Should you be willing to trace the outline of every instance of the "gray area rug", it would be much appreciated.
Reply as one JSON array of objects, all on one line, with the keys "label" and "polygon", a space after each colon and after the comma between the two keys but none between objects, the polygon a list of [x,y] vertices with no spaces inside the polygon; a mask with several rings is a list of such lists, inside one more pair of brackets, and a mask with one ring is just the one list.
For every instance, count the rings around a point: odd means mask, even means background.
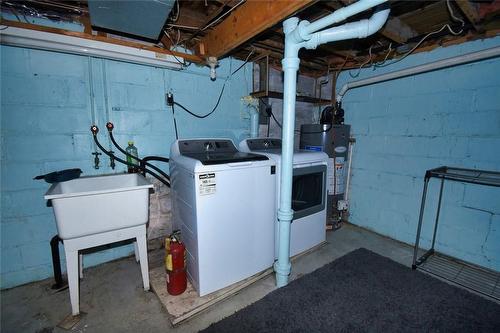
[{"label": "gray area rug", "polygon": [[274,291],[255,303],[212,325],[202,332],[406,332],[500,332],[500,305],[409,268],[365,249],[360,248],[313,272],[293,281],[287,286]]}]

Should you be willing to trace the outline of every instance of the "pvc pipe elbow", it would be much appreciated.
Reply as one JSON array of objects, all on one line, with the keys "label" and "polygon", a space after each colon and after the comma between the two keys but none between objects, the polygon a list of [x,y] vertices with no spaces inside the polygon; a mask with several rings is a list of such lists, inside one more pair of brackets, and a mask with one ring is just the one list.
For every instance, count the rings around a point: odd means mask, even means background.
[{"label": "pvc pipe elbow", "polygon": [[388,9],[385,9],[378,11],[374,14],[372,16],[369,20],[366,20],[366,32],[365,30],[366,35],[358,38],[363,38],[373,34],[382,28],[385,24],[388,18],[390,11],[389,7]]},{"label": "pvc pipe elbow", "polygon": [[379,30],[385,23],[389,15],[390,9],[378,10],[370,19],[365,19],[357,22],[347,23],[338,27],[331,28],[320,32],[315,33],[311,39],[306,45],[307,48],[314,48],[322,44],[334,41],[351,39],[354,38],[364,38],[373,34]]},{"label": "pvc pipe elbow", "polygon": [[283,22],[283,31],[285,35],[287,35],[294,30],[297,26],[299,22],[299,19],[296,17],[291,17]]}]

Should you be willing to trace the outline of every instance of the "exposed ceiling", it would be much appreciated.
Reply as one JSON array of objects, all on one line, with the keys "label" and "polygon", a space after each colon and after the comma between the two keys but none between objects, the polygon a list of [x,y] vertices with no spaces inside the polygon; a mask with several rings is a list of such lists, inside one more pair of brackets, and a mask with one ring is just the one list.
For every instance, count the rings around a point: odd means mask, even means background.
[{"label": "exposed ceiling", "polygon": [[[300,54],[301,60],[301,72],[308,75],[319,76],[333,70],[354,68],[402,56],[415,47],[414,53],[439,46],[464,42],[469,40],[494,36],[500,34],[500,0],[413,1],[405,0],[391,0],[390,4],[391,10],[390,18],[382,30],[369,38],[352,40],[323,45],[314,50],[302,50]],[[157,41],[148,41],[165,49],[171,49],[180,46],[195,52],[202,60],[212,52],[222,57],[229,56],[251,61],[268,55],[271,65],[279,67],[283,52],[284,37],[281,26],[282,20],[293,13],[302,19],[313,21],[355,1],[353,0],[321,1],[286,1],[202,0],[196,1],[178,0],[164,26],[164,32]],[[97,28],[90,26],[88,12],[87,1],[58,1],[40,0],[12,1],[2,1],[3,10],[12,12],[20,21],[27,21],[25,16],[41,16],[54,20],[79,21],[85,26],[85,33],[96,33]],[[367,12],[351,18],[350,22],[369,17],[371,13]],[[245,27],[245,36],[238,35],[238,26]],[[100,31],[99,36],[106,36],[106,32]],[[214,51],[213,44],[217,44],[218,49]],[[231,43],[233,39],[239,42]]]}]

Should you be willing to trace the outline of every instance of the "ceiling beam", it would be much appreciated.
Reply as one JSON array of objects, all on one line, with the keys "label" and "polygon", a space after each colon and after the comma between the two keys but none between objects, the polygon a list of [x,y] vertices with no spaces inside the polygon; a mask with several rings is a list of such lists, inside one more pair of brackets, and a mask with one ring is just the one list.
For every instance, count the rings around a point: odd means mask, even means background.
[{"label": "ceiling beam", "polygon": [[456,2],[455,2],[467,19],[474,27],[475,31],[480,31],[482,27],[478,24],[480,20],[479,7],[477,4],[473,3],[468,0],[456,0]]},{"label": "ceiling beam", "polygon": [[26,23],[7,20],[2,20],[2,25],[34,30],[81,38],[85,39],[98,41],[118,45],[126,46],[156,52],[160,54],[166,54],[181,57],[187,61],[205,65],[205,60],[195,55],[183,53],[162,48],[155,46],[151,46],[136,42],[127,41],[119,39],[102,36],[89,34],[82,32],[78,32],[55,28]]},{"label": "ceiling beam", "polygon": [[200,56],[215,56],[220,58],[265,30],[275,25],[288,17],[314,3],[314,0],[300,0],[276,1],[268,0],[264,1],[258,0],[249,0],[237,8],[211,31],[200,41],[199,46],[203,46],[205,54],[200,53],[200,47],[195,48]]},{"label": "ceiling beam", "polygon": [[163,44],[165,48],[170,49],[171,45],[172,47],[172,42],[165,33],[163,33],[160,40],[162,44]]},{"label": "ceiling beam", "polygon": [[78,17],[80,22],[84,28],[84,33],[91,34],[92,34],[92,30],[90,18],[88,14],[86,15],[82,15]]},{"label": "ceiling beam", "polygon": [[485,20],[499,13],[500,13],[500,1],[494,1],[490,3],[482,3],[479,7],[479,15],[481,20]]},{"label": "ceiling beam", "polygon": [[388,20],[383,28],[380,32],[383,36],[389,39],[394,42],[402,44],[406,43],[411,38],[418,36],[418,32],[416,31],[397,17],[393,17]]}]

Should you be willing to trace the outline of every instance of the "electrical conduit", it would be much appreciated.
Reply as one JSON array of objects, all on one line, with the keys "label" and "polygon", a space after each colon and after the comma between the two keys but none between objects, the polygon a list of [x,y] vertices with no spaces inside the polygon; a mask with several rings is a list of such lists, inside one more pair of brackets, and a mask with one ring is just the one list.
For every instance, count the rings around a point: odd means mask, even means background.
[{"label": "electrical conduit", "polygon": [[283,22],[283,28],[285,35],[285,53],[282,63],[284,74],[283,116],[282,133],[281,180],[279,209],[277,214],[279,222],[279,242],[278,259],[274,265],[277,287],[288,285],[288,277],[291,271],[290,254],[290,233],[293,211],[291,206],[293,165],[294,130],[295,126],[296,81],[300,60],[297,53],[302,47],[313,48],[325,42],[354,38],[363,38],[375,32],[384,25],[389,13],[389,9],[378,10],[370,19],[329,29],[322,32],[317,31],[342,21],[349,17],[386,2],[388,0],[361,0],[351,5],[338,10],[324,18],[312,23],[305,21],[299,22],[299,18],[293,17]]}]

